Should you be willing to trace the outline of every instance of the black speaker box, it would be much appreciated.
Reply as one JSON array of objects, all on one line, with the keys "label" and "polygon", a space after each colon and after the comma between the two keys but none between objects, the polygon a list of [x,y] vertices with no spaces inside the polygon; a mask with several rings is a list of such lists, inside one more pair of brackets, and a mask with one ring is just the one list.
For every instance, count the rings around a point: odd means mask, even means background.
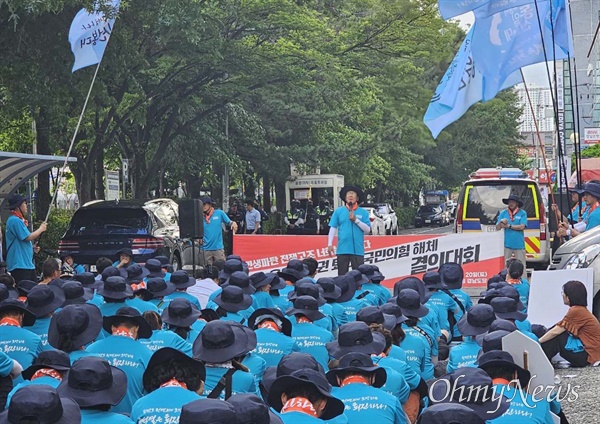
[{"label": "black speaker box", "polygon": [[203,203],[198,199],[187,199],[178,201],[179,209],[179,229],[181,238],[203,238],[204,232]]}]

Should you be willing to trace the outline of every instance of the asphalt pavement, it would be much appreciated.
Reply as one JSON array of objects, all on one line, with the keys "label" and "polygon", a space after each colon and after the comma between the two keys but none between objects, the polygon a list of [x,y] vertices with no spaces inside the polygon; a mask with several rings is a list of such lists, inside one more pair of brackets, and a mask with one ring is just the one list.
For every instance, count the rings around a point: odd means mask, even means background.
[{"label": "asphalt pavement", "polygon": [[412,228],[403,229],[399,231],[399,235],[403,235],[426,234],[448,234],[452,233],[453,228],[453,224],[442,227],[435,226],[418,228],[410,227]]}]

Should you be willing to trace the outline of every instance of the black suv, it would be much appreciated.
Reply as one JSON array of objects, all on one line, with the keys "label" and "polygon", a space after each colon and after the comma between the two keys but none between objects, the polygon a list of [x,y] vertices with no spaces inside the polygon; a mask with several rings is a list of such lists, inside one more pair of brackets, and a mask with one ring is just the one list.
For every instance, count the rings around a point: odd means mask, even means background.
[{"label": "black suv", "polygon": [[94,271],[96,260],[103,255],[117,261],[117,252],[127,246],[133,250],[135,262],[144,263],[149,259],[159,255],[163,255],[169,257],[175,269],[180,269],[186,264],[191,264],[191,241],[179,239],[178,212],[178,204],[169,198],[149,200],[91,201],[76,211],[65,234],[59,243],[59,252],[71,254],[76,263],[86,266],[89,270]]}]

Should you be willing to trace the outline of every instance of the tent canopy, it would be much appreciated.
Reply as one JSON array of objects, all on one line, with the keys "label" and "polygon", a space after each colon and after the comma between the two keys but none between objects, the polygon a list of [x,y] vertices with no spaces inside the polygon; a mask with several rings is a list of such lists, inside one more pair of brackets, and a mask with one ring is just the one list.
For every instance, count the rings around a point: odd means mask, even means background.
[{"label": "tent canopy", "polygon": [[[0,209],[3,210],[7,199],[16,192],[19,187],[30,179],[41,172],[54,167],[62,167],[66,158],[59,156],[38,155],[6,152],[0,152]],[[76,158],[70,156],[68,162],[76,162]]]}]

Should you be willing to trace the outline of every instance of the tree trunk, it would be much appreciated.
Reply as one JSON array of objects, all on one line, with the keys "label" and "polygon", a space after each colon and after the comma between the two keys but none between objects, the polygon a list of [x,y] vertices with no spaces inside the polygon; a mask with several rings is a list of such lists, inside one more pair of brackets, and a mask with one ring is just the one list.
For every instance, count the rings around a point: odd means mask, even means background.
[{"label": "tree trunk", "polygon": [[286,212],[286,199],[285,180],[280,180],[276,178],[274,181],[276,197],[276,202],[277,210],[281,212]]},{"label": "tree trunk", "polygon": [[[40,172],[37,176],[38,180],[37,196],[35,208],[36,219],[44,219],[50,206],[51,199],[50,190],[50,175],[48,170]],[[52,154],[50,146],[50,120],[46,115],[46,111],[44,107],[40,108],[38,116],[35,118],[37,131],[36,132],[36,137],[37,153],[41,155],[50,155]],[[53,189],[58,189],[58,186]]]},{"label": "tree trunk", "polygon": [[270,213],[271,205],[271,185],[269,176],[267,174],[263,174],[263,209],[268,213]]},{"label": "tree trunk", "polygon": [[78,158],[78,164],[71,168],[74,173],[78,196],[79,200],[79,204],[82,205],[92,200],[91,181],[92,176],[89,174],[91,174],[87,169],[81,158]]},{"label": "tree trunk", "polygon": [[94,161],[94,174],[93,183],[94,195],[95,199],[105,199],[104,178],[104,150],[100,149]]}]

